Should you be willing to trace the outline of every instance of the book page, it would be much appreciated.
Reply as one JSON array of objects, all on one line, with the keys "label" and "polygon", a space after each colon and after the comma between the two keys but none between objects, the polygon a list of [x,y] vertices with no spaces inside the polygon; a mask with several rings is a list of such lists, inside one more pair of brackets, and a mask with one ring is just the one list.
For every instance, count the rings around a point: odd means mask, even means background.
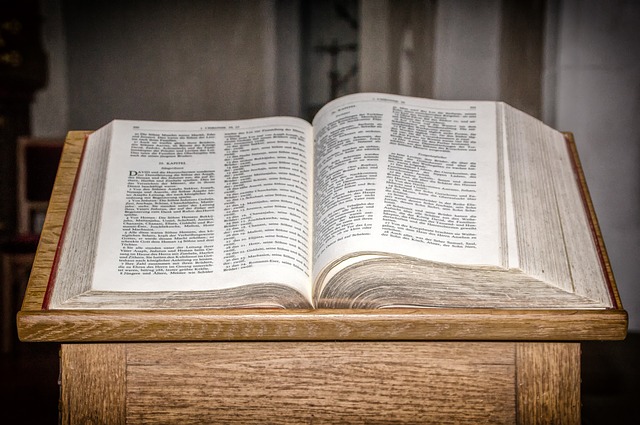
[{"label": "book page", "polygon": [[583,194],[579,177],[577,153],[571,153],[570,146],[563,134],[547,126],[540,121],[512,107],[504,105],[505,131],[507,135],[510,170],[510,179],[513,190],[514,224],[520,261],[519,267],[527,274],[567,292],[597,300],[605,305],[612,305],[595,234],[592,229],[586,203],[588,194]]},{"label": "book page", "polygon": [[399,96],[372,94],[357,94],[343,97],[325,106],[314,119],[315,143],[315,193],[314,277],[332,261],[356,252],[398,254],[434,261],[468,265],[504,266],[503,233],[496,123],[496,105],[492,102],[436,101]]},{"label": "book page", "polygon": [[95,269],[94,290],[119,291],[171,291],[223,289],[248,284],[272,282],[286,284],[305,294],[309,293],[310,269],[310,211],[309,187],[310,181],[311,127],[305,121],[293,118],[268,118],[242,121],[180,123],[116,121],[114,125]]}]

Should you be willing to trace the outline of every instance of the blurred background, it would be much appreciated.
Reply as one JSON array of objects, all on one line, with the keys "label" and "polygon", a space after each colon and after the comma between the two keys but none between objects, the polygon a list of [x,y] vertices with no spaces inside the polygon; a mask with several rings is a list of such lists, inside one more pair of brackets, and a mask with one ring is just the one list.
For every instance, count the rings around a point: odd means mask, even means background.
[{"label": "blurred background", "polygon": [[[312,0],[199,1],[143,0],[126,1],[28,0],[0,3],[0,241],[28,270],[29,254],[41,223],[41,206],[46,204],[47,188],[33,188],[19,178],[21,171],[37,182],[49,181],[48,167],[57,161],[56,145],[69,130],[94,130],[115,118],[166,120],[217,120],[293,114],[310,120],[321,105],[338,96],[359,91],[377,91],[443,99],[502,100],[531,114],[555,128],[574,133],[623,303],[629,314],[631,336],[623,343],[584,343],[584,373],[583,381],[584,423],[598,423],[605,406],[632,405],[637,398],[638,359],[628,353],[634,346],[637,354],[640,313],[640,53],[640,2],[631,0],[475,0]],[[3,342],[4,358],[2,371],[19,370],[20,353],[55,357],[55,347],[19,345],[13,336]],[[13,318],[8,306],[19,304],[20,285],[4,308],[4,317]],[[26,212],[17,202],[35,192],[37,196]],[[16,385],[0,393],[3,402],[11,402]],[[19,263],[4,268],[14,271],[10,279],[20,280]],[[26,153],[29,143],[47,148],[32,154]],[[611,394],[601,388],[617,384],[619,393]],[[23,360],[26,369],[33,372],[34,361]],[[43,366],[40,376],[47,377],[51,367]],[[4,335],[14,330],[3,320]],[[29,164],[39,172],[24,173]]]}]

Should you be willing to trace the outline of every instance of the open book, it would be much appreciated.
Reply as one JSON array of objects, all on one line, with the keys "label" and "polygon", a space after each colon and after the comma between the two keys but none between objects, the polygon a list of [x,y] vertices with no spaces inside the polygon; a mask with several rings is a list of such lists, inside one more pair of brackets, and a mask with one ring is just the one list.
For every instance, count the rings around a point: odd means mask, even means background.
[{"label": "open book", "polygon": [[457,307],[523,308],[612,308],[612,297],[574,167],[574,159],[562,133],[503,103],[483,101],[439,101],[384,94],[355,94],[325,104],[311,124],[298,118],[278,117],[233,121],[183,122],[114,121],[87,137],[48,290],[48,309],[218,308],[267,307],[302,308]]}]

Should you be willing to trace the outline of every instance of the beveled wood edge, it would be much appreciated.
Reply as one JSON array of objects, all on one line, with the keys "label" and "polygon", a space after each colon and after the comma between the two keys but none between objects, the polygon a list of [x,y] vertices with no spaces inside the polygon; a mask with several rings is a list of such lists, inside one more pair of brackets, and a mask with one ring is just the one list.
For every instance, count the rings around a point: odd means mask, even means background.
[{"label": "beveled wood edge", "polygon": [[608,281],[610,293],[617,308],[623,309],[623,305],[619,293],[611,265],[593,203],[590,194],[583,169],[578,152],[574,136],[572,132],[563,132],[569,150],[573,161],[574,170],[579,184],[593,233],[601,257],[602,265]]},{"label": "beveled wood edge", "polygon": [[38,310],[42,309],[55,256],[75,178],[85,138],[89,131],[73,131],[68,133],[64,145],[58,169],[36,253],[22,305],[22,310]]},{"label": "beveled wood edge", "polygon": [[359,310],[320,309],[316,310],[270,310],[266,309],[244,310],[108,310],[86,311],[55,310],[45,311],[23,311],[18,314],[18,331],[21,341],[95,342],[172,341],[213,341],[234,340],[241,341],[328,340],[412,340],[553,341],[618,340],[626,338],[628,314],[623,310],[507,310],[485,309],[403,309]]},{"label": "beveled wood edge", "polygon": [[597,310],[441,309],[321,310],[141,310],[118,311],[114,310],[46,310],[42,309],[52,266],[84,141],[88,131],[71,131],[67,136],[59,170],[22,308],[17,318],[19,338],[24,341],[52,341],[63,342],[255,340],[537,340],[618,340],[626,337],[628,317],[624,309]]}]

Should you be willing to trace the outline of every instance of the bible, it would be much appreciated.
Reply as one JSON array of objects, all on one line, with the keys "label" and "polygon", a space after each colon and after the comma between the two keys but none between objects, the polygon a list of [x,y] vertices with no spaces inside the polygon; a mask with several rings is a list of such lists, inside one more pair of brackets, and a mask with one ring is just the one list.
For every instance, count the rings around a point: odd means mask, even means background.
[{"label": "bible", "polygon": [[604,264],[602,253],[574,145],[560,132],[500,101],[444,101],[375,93],[360,93],[330,101],[318,112],[311,123],[295,117],[273,117],[228,121],[172,122],[116,120],[87,136],[44,301],[48,309],[326,308],[447,307],[562,309],[614,309],[614,286]]}]

